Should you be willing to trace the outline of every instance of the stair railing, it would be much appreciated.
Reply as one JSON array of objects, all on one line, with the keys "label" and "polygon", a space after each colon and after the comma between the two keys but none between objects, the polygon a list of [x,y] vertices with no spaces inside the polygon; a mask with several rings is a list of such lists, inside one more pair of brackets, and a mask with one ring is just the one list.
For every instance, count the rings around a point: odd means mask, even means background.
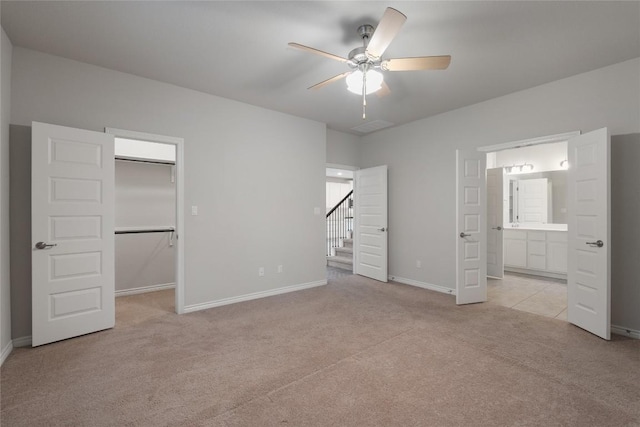
[{"label": "stair railing", "polygon": [[327,232],[327,256],[333,256],[334,248],[339,247],[341,239],[351,238],[352,234],[353,220],[352,212],[353,204],[353,190],[352,190],[326,214]]}]

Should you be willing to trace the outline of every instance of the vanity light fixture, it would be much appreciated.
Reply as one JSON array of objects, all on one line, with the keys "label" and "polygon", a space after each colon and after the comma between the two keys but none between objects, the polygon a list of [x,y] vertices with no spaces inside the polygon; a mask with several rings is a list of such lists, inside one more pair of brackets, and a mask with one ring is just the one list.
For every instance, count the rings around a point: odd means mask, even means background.
[{"label": "vanity light fixture", "polygon": [[507,174],[515,173],[532,172],[534,168],[533,164],[525,163],[523,164],[514,164],[511,166],[507,166],[506,165],[505,170]]}]

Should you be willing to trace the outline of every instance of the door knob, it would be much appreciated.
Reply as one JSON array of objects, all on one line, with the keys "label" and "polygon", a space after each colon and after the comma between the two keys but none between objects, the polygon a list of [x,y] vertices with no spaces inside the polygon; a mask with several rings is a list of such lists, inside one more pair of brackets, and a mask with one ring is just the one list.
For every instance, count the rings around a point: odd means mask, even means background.
[{"label": "door knob", "polygon": [[467,234],[463,232],[462,232],[458,235],[462,238],[471,236],[471,234]]},{"label": "door knob", "polygon": [[492,229],[500,231],[502,230],[502,227],[500,226],[496,227],[492,227]]},{"label": "door knob", "polygon": [[591,246],[594,247],[602,247],[604,246],[604,242],[602,240],[598,240],[595,242],[586,242],[586,244]]},{"label": "door knob", "polygon": [[40,250],[49,248],[57,246],[57,244],[47,244],[44,242],[40,241],[35,244],[35,248]]}]

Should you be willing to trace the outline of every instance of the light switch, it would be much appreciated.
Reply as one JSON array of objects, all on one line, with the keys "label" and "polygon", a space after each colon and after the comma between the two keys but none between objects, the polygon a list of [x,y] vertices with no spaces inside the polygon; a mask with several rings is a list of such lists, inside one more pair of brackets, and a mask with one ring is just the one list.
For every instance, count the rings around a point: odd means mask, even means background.
[{"label": "light switch", "polygon": [[198,206],[191,206],[191,215],[193,216],[197,216],[198,214]]}]

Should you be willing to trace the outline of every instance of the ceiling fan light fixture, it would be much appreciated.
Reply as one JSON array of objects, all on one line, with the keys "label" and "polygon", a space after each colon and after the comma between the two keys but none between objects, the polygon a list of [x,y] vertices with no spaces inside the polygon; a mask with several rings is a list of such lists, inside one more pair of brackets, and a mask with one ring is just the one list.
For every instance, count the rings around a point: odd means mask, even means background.
[{"label": "ceiling fan light fixture", "polygon": [[[363,72],[359,70],[356,70],[346,77],[347,89],[351,92],[358,95],[362,95],[363,89],[364,76]],[[366,76],[366,93],[367,95],[378,91],[381,87],[383,80],[383,74],[375,70],[368,70]]]}]

